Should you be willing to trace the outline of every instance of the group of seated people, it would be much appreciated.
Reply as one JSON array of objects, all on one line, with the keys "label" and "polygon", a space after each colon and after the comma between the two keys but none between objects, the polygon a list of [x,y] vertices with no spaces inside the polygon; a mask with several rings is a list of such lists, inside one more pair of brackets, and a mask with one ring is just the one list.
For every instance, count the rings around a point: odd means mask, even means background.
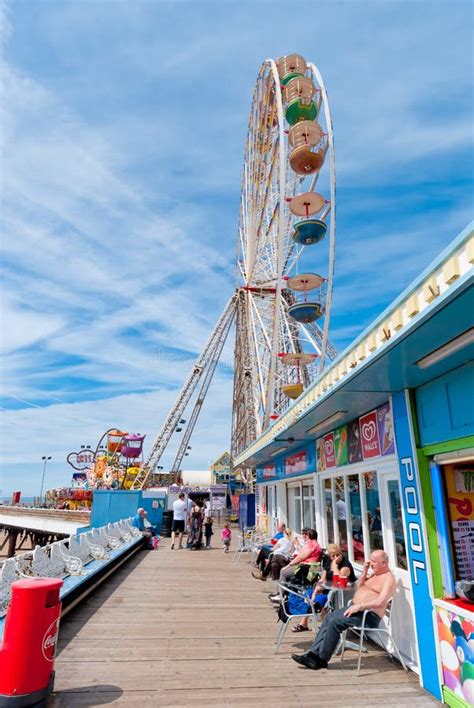
[{"label": "group of seated people", "polygon": [[[313,529],[303,528],[300,539],[281,523],[269,544],[261,547],[256,560],[256,568],[251,575],[264,581],[270,576],[275,581],[291,584],[297,574],[302,574],[306,584],[313,587],[311,598],[316,612],[324,612],[334,575],[345,578],[344,583],[354,586],[355,591],[351,604],[328,613],[321,624],[316,638],[308,652],[302,655],[292,654],[293,660],[304,667],[316,670],[326,667],[339,642],[342,633],[350,627],[360,625],[366,611],[366,627],[376,628],[396,590],[395,578],[388,567],[388,555],[381,549],[373,551],[369,560],[364,563],[361,576],[357,579],[352,565],[337,544],[329,544],[325,554],[317,542],[317,532]],[[295,633],[308,631],[309,614],[291,629]],[[270,596],[270,600],[278,603],[282,597],[279,593]]]}]

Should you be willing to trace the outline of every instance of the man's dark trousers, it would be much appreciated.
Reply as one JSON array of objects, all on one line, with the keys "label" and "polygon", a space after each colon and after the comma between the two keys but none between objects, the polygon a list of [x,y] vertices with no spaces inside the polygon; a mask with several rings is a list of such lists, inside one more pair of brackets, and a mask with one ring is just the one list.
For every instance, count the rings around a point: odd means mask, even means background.
[{"label": "man's dark trousers", "polygon": [[[343,631],[352,626],[361,626],[363,616],[363,612],[357,612],[347,617],[343,615],[347,608],[341,608],[329,614],[322,623],[317,636],[310,648],[310,652],[315,654],[325,661],[329,660],[336,649]],[[365,625],[368,629],[377,627],[380,621],[380,617],[375,612],[369,612],[366,617]]]}]

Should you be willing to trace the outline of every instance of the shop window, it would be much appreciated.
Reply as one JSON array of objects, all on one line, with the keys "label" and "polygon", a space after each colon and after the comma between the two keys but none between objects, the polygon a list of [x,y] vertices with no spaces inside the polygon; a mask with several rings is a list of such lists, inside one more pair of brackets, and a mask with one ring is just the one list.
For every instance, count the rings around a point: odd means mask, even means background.
[{"label": "shop window", "polygon": [[314,487],[311,483],[310,485],[303,485],[302,488],[303,516],[303,527],[315,528],[314,498]]},{"label": "shop window", "polygon": [[369,532],[370,552],[379,549],[383,549],[383,540],[381,516],[380,502],[378,486],[377,473],[375,471],[363,473],[367,507]]},{"label": "shop window", "polygon": [[301,499],[300,486],[296,487],[288,487],[288,510],[290,526],[293,530],[299,533],[302,527],[301,510]]},{"label": "shop window", "polygon": [[352,543],[352,556],[349,549],[349,555],[353,560],[364,563],[363,523],[362,522],[361,499],[359,474],[349,475],[347,479],[350,507],[349,511],[350,515],[350,523]]},{"label": "shop window", "polygon": [[328,544],[335,542],[334,533],[333,512],[332,487],[332,480],[328,478],[324,480],[324,496],[325,514],[325,518],[327,525],[327,540]]},{"label": "shop window", "polygon": [[335,510],[336,514],[339,539],[339,544],[344,552],[348,552],[347,514],[344,486],[345,487],[345,477],[337,477],[335,480]]},{"label": "shop window", "polygon": [[388,480],[388,488],[390,512],[393,533],[394,553],[397,567],[404,570],[408,569],[407,560],[405,538],[403,526],[403,521],[402,517],[400,492],[398,480]]}]

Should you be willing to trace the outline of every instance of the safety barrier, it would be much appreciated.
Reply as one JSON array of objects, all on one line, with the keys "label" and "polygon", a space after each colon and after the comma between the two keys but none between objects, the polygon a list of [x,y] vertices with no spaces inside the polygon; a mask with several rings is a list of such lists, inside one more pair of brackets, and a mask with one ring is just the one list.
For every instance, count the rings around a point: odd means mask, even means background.
[{"label": "safety barrier", "polygon": [[64,579],[60,594],[64,614],[70,609],[140,548],[144,542],[141,532],[131,524],[131,519],[125,519],[100,528],[96,528],[53,543],[43,547],[38,546],[34,549],[5,560],[0,564],[0,639],[3,634],[3,628],[5,617],[11,598],[11,587],[13,582],[22,578],[43,577]]}]

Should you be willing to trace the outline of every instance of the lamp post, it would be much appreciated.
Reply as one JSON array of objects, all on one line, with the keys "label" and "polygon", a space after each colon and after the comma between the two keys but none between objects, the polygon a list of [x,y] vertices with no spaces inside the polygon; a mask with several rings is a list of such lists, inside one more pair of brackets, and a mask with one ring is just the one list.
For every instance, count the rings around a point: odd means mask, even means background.
[{"label": "lamp post", "polygon": [[42,456],[43,463],[43,468],[41,485],[40,498],[40,503],[42,502],[43,490],[45,475],[46,466],[48,461],[52,459],[52,457],[50,456]]}]

